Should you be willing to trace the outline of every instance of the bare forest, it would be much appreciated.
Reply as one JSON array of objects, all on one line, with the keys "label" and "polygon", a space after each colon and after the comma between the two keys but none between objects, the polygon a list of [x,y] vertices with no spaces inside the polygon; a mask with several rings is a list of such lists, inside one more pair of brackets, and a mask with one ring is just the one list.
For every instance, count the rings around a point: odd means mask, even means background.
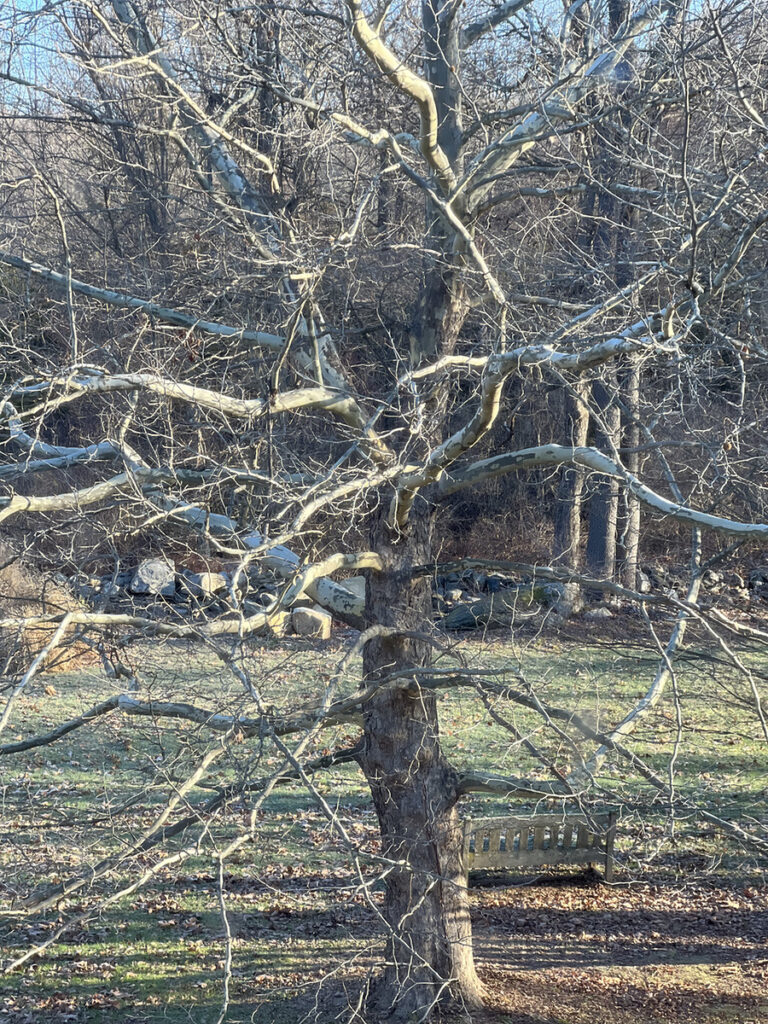
[{"label": "bare forest", "polygon": [[[493,1007],[493,974],[474,942],[464,823],[471,814],[580,814],[595,832],[607,808],[618,822],[617,887],[662,870],[677,881],[686,855],[766,893],[768,773],[768,6],[760,0],[405,0],[376,7],[365,0],[7,0],[0,10],[0,842],[0,966],[9,994],[0,1021],[59,1019],[14,1001],[68,942],[83,945],[179,878],[209,878],[200,961],[219,950],[184,1020],[549,1021],[582,1017],[485,1016]],[[335,945],[293,1009],[258,1011],[258,997],[239,994],[248,970],[272,985],[238,933],[237,887],[258,881],[277,894],[315,836],[340,906],[360,908],[348,945]],[[75,998],[68,1020],[164,1021],[163,995],[153,1009],[84,1011]]]}]

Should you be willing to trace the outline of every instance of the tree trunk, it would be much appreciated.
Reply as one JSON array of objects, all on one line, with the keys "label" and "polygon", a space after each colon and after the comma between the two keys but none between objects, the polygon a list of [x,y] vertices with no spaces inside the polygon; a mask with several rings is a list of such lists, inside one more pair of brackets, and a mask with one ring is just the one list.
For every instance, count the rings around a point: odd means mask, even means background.
[{"label": "tree trunk", "polygon": [[[627,415],[623,435],[623,445],[629,450],[624,458],[624,463],[629,472],[637,477],[640,467],[640,456],[637,450],[640,442],[640,432],[637,420],[639,412],[641,377],[640,361],[636,354],[627,358],[621,372],[622,401]],[[620,525],[620,535],[619,546],[621,583],[631,589],[636,589],[639,557],[640,523],[640,501],[625,490]]]},{"label": "tree trunk", "polygon": [[[581,532],[582,498],[584,487],[584,472],[571,466],[561,469],[557,490],[554,523],[554,563],[578,568],[581,560],[580,550]],[[579,447],[586,445],[589,421],[588,407],[583,397],[584,385],[579,381],[574,386],[575,394],[564,390],[564,420],[566,443]]]},{"label": "tree trunk", "polygon": [[[589,529],[586,553],[587,566],[590,572],[597,577],[609,579],[614,577],[616,562],[617,524],[619,489],[617,481],[607,477],[598,477],[594,484],[590,506]],[[620,442],[620,412],[604,383],[598,380],[593,383],[593,399],[595,408],[601,422],[596,429],[595,444],[601,450],[611,454],[611,445],[618,446]]]},{"label": "tree trunk", "polygon": [[[474,967],[468,899],[462,855],[463,835],[457,808],[457,774],[441,750],[435,693],[421,688],[415,680],[406,688],[383,688],[364,709],[364,752],[359,760],[371,790],[381,829],[383,857],[394,867],[386,874],[384,916],[389,929],[385,969],[370,988],[369,1011],[381,1021],[423,1020],[432,1008],[450,1001],[469,1008],[482,1004],[482,989]],[[407,536],[392,537],[381,513],[374,520],[371,542],[386,564],[383,572],[369,573],[366,596],[368,615],[379,624],[401,631],[423,632],[431,619],[431,588],[428,579],[410,577],[410,567],[431,560],[431,520],[425,503],[418,498]],[[382,679],[394,671],[427,665],[431,656],[428,642],[399,634],[369,640],[364,651],[364,676],[366,681]]]}]

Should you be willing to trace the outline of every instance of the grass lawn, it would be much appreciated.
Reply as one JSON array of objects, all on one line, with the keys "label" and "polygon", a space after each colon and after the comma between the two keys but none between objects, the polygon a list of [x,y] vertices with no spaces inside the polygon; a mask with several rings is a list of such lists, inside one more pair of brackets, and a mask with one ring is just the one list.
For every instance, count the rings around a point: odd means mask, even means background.
[{"label": "grass lawn", "polygon": [[[196,724],[112,713],[54,743],[1,759],[0,946],[4,963],[53,936],[65,919],[72,925],[39,956],[0,980],[0,1022],[215,1022],[220,1012],[229,928],[232,957],[228,1020],[270,1023],[342,1017],[381,956],[377,887],[362,889],[376,874],[376,819],[356,766],[315,774],[314,786],[337,813],[359,857],[357,864],[306,788],[295,783],[278,788],[257,812],[255,836],[225,863],[220,892],[218,851],[245,827],[250,809],[245,798],[211,821],[163,843],[162,853],[175,853],[199,835],[199,845],[181,862],[159,870],[147,884],[78,923],[77,919],[119,884],[126,887],[162,858],[158,848],[122,864],[118,856],[136,842],[211,747],[211,733]],[[583,1021],[768,1022],[768,889],[763,862],[687,810],[670,818],[669,801],[613,757],[600,770],[596,803],[621,807],[616,885],[562,871],[503,880],[475,879],[472,897],[477,958],[489,998],[488,1021],[546,1024]],[[691,641],[678,663],[674,685],[632,738],[632,748],[688,802],[765,834],[768,758],[749,682],[729,666],[724,654]],[[603,729],[617,722],[647,688],[658,662],[652,649],[611,640],[594,630],[579,636],[458,639],[440,662],[493,671],[514,686],[520,671],[542,701],[574,710]],[[487,708],[468,688],[440,696],[444,743],[457,766],[548,777],[497,719],[500,714],[567,772],[577,756],[567,738],[552,736],[538,714],[501,701]],[[137,643],[129,654],[142,679],[141,699],[185,701],[208,709],[253,714],[253,703],[236,677],[205,647],[158,641]],[[340,634],[320,649],[296,640],[250,642],[236,657],[268,706],[288,711],[317,698],[338,666],[348,638]],[[3,743],[45,731],[115,693],[116,684],[94,670],[38,676],[20,699]],[[169,825],[234,780],[266,777],[281,761],[273,746],[250,739],[229,746],[171,812]],[[22,911],[30,893],[85,872],[109,856],[117,858],[110,876],[89,880],[60,907],[39,916]],[[465,802],[467,815],[543,810],[477,794]],[[357,729],[349,724],[323,732],[310,749],[316,754],[354,741]],[[765,700],[764,656],[743,652]],[[358,666],[352,664],[339,692],[356,687]]]}]

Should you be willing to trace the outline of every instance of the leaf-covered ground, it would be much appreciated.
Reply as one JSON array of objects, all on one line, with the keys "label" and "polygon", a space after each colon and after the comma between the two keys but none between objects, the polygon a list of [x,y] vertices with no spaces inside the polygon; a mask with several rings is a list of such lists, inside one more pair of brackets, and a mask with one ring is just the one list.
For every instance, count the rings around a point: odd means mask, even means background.
[{"label": "leaf-covered ground", "polygon": [[[489,995],[486,1021],[513,1024],[696,1024],[706,1022],[768,1024],[768,884],[765,863],[689,813],[670,820],[666,801],[611,758],[599,776],[605,800],[625,801],[619,830],[617,882],[612,886],[562,871],[542,879],[473,877],[473,917],[478,964]],[[228,1021],[279,1024],[303,1020],[342,1021],[383,951],[376,914],[381,892],[365,895],[344,845],[303,789],[295,785],[276,792],[260,816],[257,840],[228,861],[223,885],[233,952]],[[4,758],[0,766],[0,949],[3,961],[50,937],[61,916],[19,917],[22,900],[38,886],[64,879],[117,849],[147,826],[209,741],[199,726],[113,716],[47,747]],[[215,861],[210,847],[82,925],[71,928],[41,956],[0,981],[0,1024],[147,1024],[153,1022],[215,1024],[220,1008],[226,951]],[[749,684],[723,664],[722,653],[691,645],[684,653],[676,678],[676,694],[657,709],[633,738],[634,747],[659,774],[674,779],[676,793],[723,817],[765,828],[768,762]],[[449,655],[502,674],[522,671],[544,700],[573,707],[603,726],[617,720],[647,686],[657,661],[652,651],[592,632],[581,641],[542,637],[512,643],[498,636],[460,642]],[[145,687],[154,699],[182,699],[209,707],[248,711],[241,690],[208,653],[180,645],[153,644],[136,649]],[[343,635],[319,649],[297,642],[253,645],[247,666],[274,707],[297,705],[322,688],[343,652]],[[441,696],[441,719],[445,744],[456,764],[522,772],[521,747],[468,692]],[[21,700],[10,740],[42,731],[106,697],[115,685],[91,671],[38,678]],[[369,879],[375,876],[376,820],[357,770],[349,767],[314,781],[343,821]],[[274,765],[273,753],[243,742],[208,779],[210,785],[231,781],[246,769],[257,775]],[[528,710],[504,709],[520,733],[543,743],[541,724]],[[245,807],[235,806],[214,828],[215,843],[233,834],[245,820]],[[469,816],[510,810],[504,801],[475,796],[465,804]],[[72,897],[62,913],[75,918],[99,890],[98,885]],[[319,740],[317,751],[353,739],[354,729],[341,728]],[[573,751],[557,742],[548,749],[564,771]],[[765,699],[764,662],[752,656],[755,683]],[[154,862],[150,855],[122,873],[123,880]],[[355,666],[341,689],[356,686]],[[192,804],[211,792],[191,793]]]},{"label": "leaf-covered ground", "polygon": [[[473,920],[479,969],[488,993],[488,1012],[476,1021],[523,1024],[579,1024],[649,1022],[692,1024],[708,1021],[761,1024],[768,1021],[768,886],[735,888],[715,883],[627,883],[609,887],[586,876],[556,876],[533,885],[488,885],[473,888]],[[52,957],[4,986],[0,1020],[21,1024],[105,1021],[133,1024],[162,1020],[206,1022],[216,1018],[223,962],[221,921],[209,913],[189,910],[215,888],[212,876],[192,875],[136,901],[122,921],[106,920],[57,947]],[[236,964],[229,1021],[280,1024],[318,1014],[329,1022],[346,1009],[368,970],[377,960],[378,929],[374,911],[339,879],[301,874],[252,883],[230,877],[229,924],[234,938]]]}]

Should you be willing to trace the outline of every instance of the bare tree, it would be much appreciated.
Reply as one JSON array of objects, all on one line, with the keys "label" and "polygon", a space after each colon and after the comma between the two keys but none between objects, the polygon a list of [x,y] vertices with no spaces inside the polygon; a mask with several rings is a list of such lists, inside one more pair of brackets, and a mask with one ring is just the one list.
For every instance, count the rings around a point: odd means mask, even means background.
[{"label": "bare tree", "polygon": [[[4,15],[9,49],[2,108],[15,146],[3,170],[6,366],[3,391],[2,529],[38,530],[40,550],[76,569],[90,559],[119,561],[139,539],[156,536],[235,564],[234,581],[261,564],[286,581],[273,607],[261,610],[233,584],[222,616],[193,622],[114,611],[97,594],[94,606],[3,618],[3,629],[40,624],[51,630],[44,647],[5,683],[0,729],[10,722],[18,697],[58,646],[88,642],[114,677],[132,685],[44,735],[0,745],[3,758],[49,743],[114,713],[194,722],[224,739],[210,747],[150,829],[121,853],[67,879],[36,900],[43,911],[185,831],[193,838],[143,874],[145,878],[205,842],[204,816],[247,798],[249,823],[220,857],[253,840],[264,800],[284,778],[301,780],[343,836],[343,826],[312,781],[312,771],[355,760],[367,780],[380,825],[388,946],[384,969],[370,988],[368,1012],[385,1020],[423,1019],[442,1002],[480,1006],[462,857],[461,797],[473,791],[563,801],[585,799],[608,753],[624,758],[672,802],[675,791],[632,752],[628,736],[665,693],[689,621],[718,634],[739,631],[699,607],[702,530],[735,545],[768,541],[760,486],[741,467],[687,453],[670,466],[660,411],[697,439],[694,410],[705,405],[700,366],[724,351],[744,384],[733,402],[733,435],[748,429],[746,386],[764,375],[762,335],[739,311],[764,309],[764,94],[760,78],[765,12],[735,0],[697,15],[669,0],[617,6],[608,22],[579,0],[556,19],[550,5],[518,0],[490,6],[441,0],[374,13],[359,0],[313,6],[222,8],[205,0],[149,3],[92,0]],[[688,593],[653,597],[635,592],[629,541],[624,589],[612,580],[614,541],[587,560],[591,578],[541,566],[533,572],[638,602],[660,601],[677,616],[646,694],[613,726],[599,731],[570,710],[546,704],[524,680],[515,685],[433,662],[445,642],[433,624],[431,576],[441,570],[435,516],[452,494],[536,467],[561,468],[572,499],[577,471],[594,477],[606,534],[616,530],[620,499],[695,532]],[[363,673],[358,690],[344,692],[337,674],[304,707],[276,713],[234,653],[248,636],[274,625],[301,594],[360,631]],[[575,735],[595,746],[567,778],[542,751],[530,779],[455,768],[440,745],[439,692],[460,686],[478,697],[534,710],[559,737]],[[110,649],[134,635],[198,638],[213,646],[243,689],[244,708],[233,715],[184,701],[153,701]],[[508,381],[539,375],[565,391],[573,425],[558,442],[505,452],[494,431]],[[184,802],[223,751],[252,736],[271,746],[281,765],[258,782],[250,775],[187,814]],[[595,199],[577,226],[602,238],[629,235],[620,278],[596,244],[587,281],[572,286],[581,239],[560,226],[573,223],[573,195]],[[340,721],[359,727],[355,743],[320,757],[317,735]],[[16,40],[26,31],[48,50],[34,78]],[[613,167],[583,157],[597,137],[613,140]],[[637,475],[639,447],[660,457],[652,485]],[[350,570],[367,574],[364,600],[331,576]],[[759,829],[730,825],[731,834],[765,852],[768,842]],[[614,88],[629,57],[640,72],[632,90]],[[646,151],[623,145],[639,123],[649,125]],[[597,425],[592,446],[584,443],[584,404]],[[573,522],[557,554],[579,542]],[[716,496],[707,482],[714,464],[723,484]],[[45,324],[30,336],[29,303]],[[637,395],[640,372],[655,394]],[[46,944],[7,964],[13,970]],[[634,162],[623,180],[622,152]]]}]

